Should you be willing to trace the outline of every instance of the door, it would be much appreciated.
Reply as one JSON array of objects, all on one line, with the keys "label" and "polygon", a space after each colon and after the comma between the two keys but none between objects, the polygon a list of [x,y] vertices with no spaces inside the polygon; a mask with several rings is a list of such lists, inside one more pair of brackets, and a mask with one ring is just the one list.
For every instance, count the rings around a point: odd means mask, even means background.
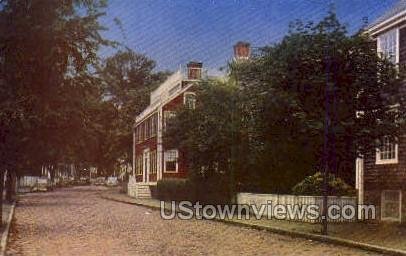
[{"label": "door", "polygon": [[144,183],[149,182],[150,164],[150,154],[149,149],[145,149],[143,153],[143,181]]},{"label": "door", "polygon": [[381,204],[381,218],[382,220],[393,221],[401,221],[401,206],[402,196],[401,191],[393,190],[384,190],[386,191],[382,191]]}]

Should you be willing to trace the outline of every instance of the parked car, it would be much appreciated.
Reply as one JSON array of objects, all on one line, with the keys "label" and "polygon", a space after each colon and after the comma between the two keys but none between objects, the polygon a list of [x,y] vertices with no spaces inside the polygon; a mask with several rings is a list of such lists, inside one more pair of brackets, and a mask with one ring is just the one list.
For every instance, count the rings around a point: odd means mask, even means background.
[{"label": "parked car", "polygon": [[105,185],[106,183],[105,178],[103,177],[99,177],[95,179],[94,184],[95,185]]},{"label": "parked car", "polygon": [[109,186],[116,186],[118,185],[118,181],[117,177],[108,177],[107,180],[106,185]]},{"label": "parked car", "polygon": [[37,179],[37,181],[36,185],[34,189],[36,191],[41,191],[45,192],[49,190],[50,188],[50,180],[49,182],[48,178],[44,177],[41,177]]}]

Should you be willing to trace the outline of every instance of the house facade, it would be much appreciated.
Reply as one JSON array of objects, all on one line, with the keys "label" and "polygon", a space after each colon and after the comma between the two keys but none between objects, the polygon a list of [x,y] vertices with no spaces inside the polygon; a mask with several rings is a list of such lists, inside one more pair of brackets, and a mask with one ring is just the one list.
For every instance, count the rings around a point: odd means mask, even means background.
[{"label": "house facade", "polygon": [[[358,193],[358,200],[360,204],[373,204],[376,208],[376,215],[377,219],[384,221],[406,222],[406,132],[402,136],[392,141],[388,138],[384,138],[382,144],[377,148],[375,152],[369,152],[362,158],[356,159],[356,186]],[[379,54],[386,57],[395,64],[406,65],[406,1],[401,1],[396,6],[370,26],[368,27],[367,32],[376,43],[376,47]],[[406,93],[406,89],[402,88],[401,93]]]},{"label": "house facade", "polygon": [[173,74],[155,90],[150,93],[150,105],[140,114],[136,117],[133,134],[133,175],[129,182],[128,192],[131,196],[148,198],[151,197],[151,189],[156,186],[158,180],[169,178],[186,178],[187,174],[187,164],[185,159],[185,153],[175,148],[170,148],[166,146],[163,140],[163,135],[167,121],[176,115],[176,110],[181,107],[185,107],[194,108],[196,100],[194,90],[199,84],[202,78],[202,63],[198,62],[189,62],[187,65],[186,74],[180,70]]},{"label": "house facade", "polygon": [[[187,178],[188,172],[187,160],[186,159],[187,153],[164,144],[163,136],[166,124],[169,119],[176,115],[176,110],[183,107],[194,108],[196,101],[195,88],[201,84],[203,71],[202,63],[198,62],[189,62],[186,67],[186,72],[178,71],[172,75],[154,91],[150,94],[150,105],[140,114],[136,117],[133,134],[133,175],[130,177],[128,185],[128,195],[140,198],[147,198],[151,197],[151,192],[156,186],[159,180],[171,178]],[[234,45],[234,57],[233,61],[243,61],[248,59],[251,53],[250,44],[243,42],[239,42]]]}]

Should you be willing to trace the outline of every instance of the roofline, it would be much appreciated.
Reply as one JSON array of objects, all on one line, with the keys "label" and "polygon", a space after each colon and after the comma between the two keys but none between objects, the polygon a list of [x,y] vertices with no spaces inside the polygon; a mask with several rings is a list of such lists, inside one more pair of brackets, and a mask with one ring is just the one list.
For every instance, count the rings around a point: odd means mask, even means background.
[{"label": "roofline", "polygon": [[406,21],[406,10],[404,10],[399,13],[393,16],[374,25],[366,30],[370,35],[375,35],[381,32],[390,28],[390,27],[395,25],[401,22]]},{"label": "roofline", "polygon": [[[186,92],[189,88],[193,86],[195,84],[190,84],[185,87],[181,89],[178,93],[172,95],[163,101],[158,104],[157,105],[157,106],[153,108],[149,111],[143,115],[142,114],[142,113],[135,118],[134,124],[134,128],[138,125],[157,112],[158,112],[159,108],[164,106],[171,101],[182,94]],[[195,82],[199,82],[202,80],[181,80],[184,81],[190,81]]]}]

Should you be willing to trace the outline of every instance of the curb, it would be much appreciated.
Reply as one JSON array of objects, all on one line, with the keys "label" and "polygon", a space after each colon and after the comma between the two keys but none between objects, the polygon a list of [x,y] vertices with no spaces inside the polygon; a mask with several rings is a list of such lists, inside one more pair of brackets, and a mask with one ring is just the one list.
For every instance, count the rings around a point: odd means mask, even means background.
[{"label": "curb", "polygon": [[4,256],[6,250],[9,233],[11,224],[14,214],[15,207],[16,205],[16,201],[14,201],[11,206],[9,215],[8,217],[6,226],[1,238],[0,245],[1,250],[0,252],[0,256]]},{"label": "curb", "polygon": [[[288,230],[279,228],[262,226],[261,225],[245,223],[241,222],[223,219],[216,218],[210,220],[220,222],[225,224],[266,231],[273,233],[299,238],[303,238],[321,242],[325,242],[337,245],[360,249],[367,251],[375,252],[387,255],[406,256],[406,251],[368,244],[340,238],[336,237],[326,236],[308,233],[297,231]],[[133,202],[120,200],[101,194],[100,196],[104,199],[122,203],[140,206],[148,208],[155,210],[160,210],[160,207]],[[176,212],[182,212],[177,209]]]}]

